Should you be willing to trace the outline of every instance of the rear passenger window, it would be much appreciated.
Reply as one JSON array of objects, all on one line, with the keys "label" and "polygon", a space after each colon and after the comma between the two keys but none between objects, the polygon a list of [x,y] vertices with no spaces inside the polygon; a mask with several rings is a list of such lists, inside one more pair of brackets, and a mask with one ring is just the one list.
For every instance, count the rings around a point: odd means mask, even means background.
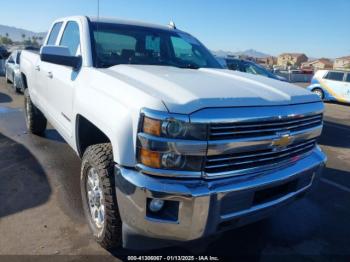
[{"label": "rear passenger window", "polygon": [[344,73],[340,72],[328,72],[328,73],[325,78],[325,79],[337,81],[343,81],[344,75]]},{"label": "rear passenger window", "polygon": [[47,45],[55,45],[56,41],[62,25],[62,22],[58,22],[60,23],[56,23],[53,27],[51,31],[50,35],[47,42]]},{"label": "rear passenger window", "polygon": [[345,81],[348,82],[350,82],[350,73],[348,73]]},{"label": "rear passenger window", "polygon": [[80,38],[79,27],[77,23],[72,21],[70,22],[68,22],[66,26],[60,42],[60,46],[64,46],[69,48],[70,53],[72,56],[76,56],[77,54],[78,49],[80,46]]},{"label": "rear passenger window", "polygon": [[112,31],[110,32],[106,31],[108,32],[102,31],[104,32],[94,32],[94,36],[96,44],[96,50],[98,55],[102,57],[106,57],[107,54],[112,54],[121,56],[124,52],[129,51],[134,53],[136,50],[136,45],[137,41],[135,37],[127,35],[128,34],[117,34]]}]

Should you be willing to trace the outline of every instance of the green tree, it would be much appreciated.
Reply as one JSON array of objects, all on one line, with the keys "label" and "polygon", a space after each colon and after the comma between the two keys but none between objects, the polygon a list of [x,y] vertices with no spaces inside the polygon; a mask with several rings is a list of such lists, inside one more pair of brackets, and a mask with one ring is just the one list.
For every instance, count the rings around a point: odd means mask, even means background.
[{"label": "green tree", "polygon": [[7,36],[0,36],[0,43],[4,45],[12,45],[13,43],[13,41],[9,38],[9,34],[8,33],[4,34]]},{"label": "green tree", "polygon": [[32,37],[31,45],[38,47],[39,45],[38,40],[37,42],[38,38],[39,37],[33,36]]}]

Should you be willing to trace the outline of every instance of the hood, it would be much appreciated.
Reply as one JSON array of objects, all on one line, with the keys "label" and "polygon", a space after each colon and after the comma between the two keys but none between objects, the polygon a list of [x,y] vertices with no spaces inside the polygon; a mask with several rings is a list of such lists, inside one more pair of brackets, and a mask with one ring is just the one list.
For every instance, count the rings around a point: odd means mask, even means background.
[{"label": "hood", "polygon": [[119,65],[104,70],[104,72],[113,77],[145,92],[162,101],[171,113],[189,114],[200,109],[212,107],[231,107],[254,106],[269,106],[316,102],[320,101],[318,97],[309,91],[291,84],[268,78],[240,72],[220,69],[183,69],[174,67],[160,66],[130,65]]}]

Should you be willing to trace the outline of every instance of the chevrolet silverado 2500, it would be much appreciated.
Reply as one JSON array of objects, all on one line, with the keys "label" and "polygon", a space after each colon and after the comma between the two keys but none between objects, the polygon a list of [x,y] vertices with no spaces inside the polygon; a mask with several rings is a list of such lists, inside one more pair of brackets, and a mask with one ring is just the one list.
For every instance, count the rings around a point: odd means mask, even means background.
[{"label": "chevrolet silverado 2500", "polygon": [[326,157],[316,142],[322,131],[324,105],[317,96],[306,90],[286,83],[263,77],[223,69],[204,45],[191,35],[172,26],[166,27],[136,22],[88,17],[70,17],[57,20],[53,25],[39,54],[24,50],[21,59],[21,72],[25,87],[25,114],[28,131],[43,136],[48,120],[82,159],[81,174],[81,190],[84,211],[89,225],[97,241],[106,248],[122,245],[129,248],[150,248],[199,239],[264,218],[272,211],[302,195],[313,185],[325,165]]}]

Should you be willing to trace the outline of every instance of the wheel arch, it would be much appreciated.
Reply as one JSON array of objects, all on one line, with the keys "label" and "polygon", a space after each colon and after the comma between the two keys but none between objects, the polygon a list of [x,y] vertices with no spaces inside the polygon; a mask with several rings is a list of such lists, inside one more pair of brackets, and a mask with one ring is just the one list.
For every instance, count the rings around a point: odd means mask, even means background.
[{"label": "wheel arch", "polygon": [[75,132],[76,142],[76,146],[79,157],[83,157],[84,153],[89,146],[97,144],[107,143],[111,143],[111,141],[109,137],[98,127],[82,115],[78,114],[76,118],[76,125]]},{"label": "wheel arch", "polygon": [[26,73],[21,72],[21,76],[23,87],[24,90],[28,88],[27,78],[25,74]]}]

